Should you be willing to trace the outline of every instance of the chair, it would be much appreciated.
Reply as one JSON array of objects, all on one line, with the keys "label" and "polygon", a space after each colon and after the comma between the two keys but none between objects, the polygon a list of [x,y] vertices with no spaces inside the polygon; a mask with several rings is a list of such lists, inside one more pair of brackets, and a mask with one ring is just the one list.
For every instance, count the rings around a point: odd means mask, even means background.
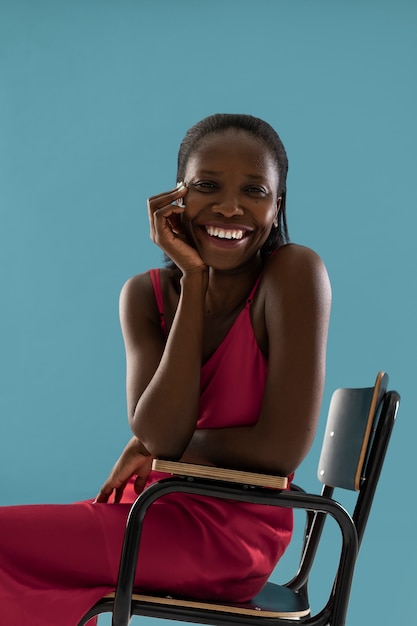
[{"label": "chair", "polygon": [[[317,475],[323,485],[321,494],[311,494],[294,485],[288,490],[283,490],[286,478],[248,473],[160,460],[155,460],[154,469],[174,474],[172,478],[164,478],[146,489],[132,506],[127,524],[116,591],[100,600],[82,619],[78,626],[83,626],[95,615],[105,612],[113,612],[113,626],[127,626],[132,614],[221,626],[236,624],[252,626],[287,626],[292,623],[314,626],[344,626],[355,565],[400,400],[399,393],[387,390],[388,376],[380,371],[374,387],[355,389],[337,389],[332,396]],[[229,604],[135,593],[133,586],[142,523],[148,507],[159,497],[169,492],[182,492],[306,510],[306,523],[300,561],[296,575],[283,586],[268,582],[260,594],[246,604]],[[341,533],[341,548],[337,569],[326,604],[313,616],[310,611],[307,589],[309,577],[320,541],[325,520],[329,515],[335,519]],[[357,492],[352,516],[332,497],[335,487]]]}]

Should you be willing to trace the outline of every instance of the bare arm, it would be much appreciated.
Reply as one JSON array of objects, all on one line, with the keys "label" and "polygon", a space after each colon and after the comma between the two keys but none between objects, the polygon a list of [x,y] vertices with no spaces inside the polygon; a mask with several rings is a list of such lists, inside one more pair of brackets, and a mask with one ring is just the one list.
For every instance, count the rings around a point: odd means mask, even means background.
[{"label": "bare arm", "polygon": [[268,373],[260,418],[255,426],[209,430],[196,430],[183,457],[184,461],[278,473],[288,475],[299,465],[311,446],[316,429],[323,389],[325,370],[325,355],[331,296],[327,273],[320,259],[310,249],[290,245],[282,248],[269,262],[265,270],[265,319],[269,342]]},{"label": "bare arm", "polygon": [[98,494],[97,502],[107,502],[114,491],[116,503],[121,499],[125,485],[131,476],[136,475],[135,486],[138,494],[144,485],[154,456],[177,459],[181,456],[195,429],[198,411],[204,297],[207,286],[208,269],[196,252],[187,243],[182,233],[178,216],[185,210],[172,203],[186,195],[187,189],[183,187],[149,198],[148,203],[151,237],[176,263],[183,273],[181,296],[167,344],[160,327],[159,317],[149,274],[139,275],[129,280],[122,289],[120,300],[120,318],[126,350],[127,372],[127,397],[129,421],[135,435],[127,445]]},{"label": "bare arm", "polygon": [[165,346],[161,330],[146,313],[147,307],[144,303],[144,292],[149,296],[151,279],[147,276],[137,276],[125,285],[121,294],[120,315],[126,350],[128,414],[132,430],[151,454],[167,458],[180,458],[196,427],[200,392],[200,379],[204,298],[206,279],[202,272],[183,278],[181,294],[174,320]]},{"label": "bare arm", "polygon": [[208,282],[208,268],[182,234],[178,216],[185,210],[172,203],[186,195],[188,189],[184,187],[149,198],[148,205],[151,237],[175,262],[182,271],[180,298],[171,329],[165,345],[160,328],[155,323],[155,301],[149,278],[137,277],[125,285],[120,299],[120,314],[127,359],[127,392],[129,421],[133,432],[152,455],[168,458],[180,458],[193,435],[198,417],[205,295]]},{"label": "bare arm", "polygon": [[256,426],[207,430],[196,430],[200,392],[200,377],[204,320],[204,304],[208,278],[208,269],[182,236],[176,218],[181,209],[171,205],[174,200],[186,194],[185,189],[161,194],[149,200],[149,208],[152,239],[171,256],[183,273],[180,298],[167,342],[161,331],[150,276],[145,274],[135,277],[126,283],[121,294],[120,313],[127,358],[127,392],[129,420],[135,437],[126,448],[101,492],[102,501],[106,501],[113,488],[119,498],[131,468],[139,469],[141,485],[151,464],[143,458],[155,456],[165,458],[284,474],[289,474],[299,465],[310,447],[315,433],[324,383],[326,341],[331,298],[328,277],[322,262],[311,250],[297,246],[284,246],[265,265],[263,278],[265,297],[264,316],[269,348],[268,371],[261,413]]}]

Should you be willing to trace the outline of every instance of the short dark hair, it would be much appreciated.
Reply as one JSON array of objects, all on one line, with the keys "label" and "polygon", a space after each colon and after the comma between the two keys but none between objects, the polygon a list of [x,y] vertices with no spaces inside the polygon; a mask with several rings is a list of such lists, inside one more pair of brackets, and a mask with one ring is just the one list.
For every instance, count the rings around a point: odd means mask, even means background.
[{"label": "short dark hair", "polygon": [[261,119],[250,115],[242,114],[215,114],[205,118],[197,123],[188,130],[179,148],[178,158],[177,181],[183,181],[186,167],[191,156],[199,147],[208,136],[221,133],[230,129],[234,129],[246,132],[264,141],[275,160],[278,173],[278,197],[282,197],[277,227],[273,227],[268,238],[262,247],[261,254],[265,257],[281,245],[289,242],[289,236],[286,215],[286,180],[288,169],[288,161],[285,148],[280,138],[274,129],[268,123]]}]

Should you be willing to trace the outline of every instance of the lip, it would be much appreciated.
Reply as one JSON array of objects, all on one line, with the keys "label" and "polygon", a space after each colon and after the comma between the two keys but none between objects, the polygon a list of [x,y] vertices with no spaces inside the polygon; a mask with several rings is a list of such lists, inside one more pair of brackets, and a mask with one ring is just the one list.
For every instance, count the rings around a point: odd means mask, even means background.
[{"label": "lip", "polygon": [[[211,245],[225,249],[233,249],[245,244],[252,230],[245,226],[235,224],[231,225],[227,225],[219,223],[206,223],[199,228],[203,236]],[[241,230],[244,232],[244,236],[240,239],[231,239],[214,237],[209,235],[206,229],[207,225],[225,230]]]},{"label": "lip", "polygon": [[201,228],[204,229],[207,227],[211,227],[218,228],[224,230],[241,230],[246,233],[250,233],[253,232],[253,228],[247,226],[242,224],[231,222],[226,222],[228,223],[216,221],[208,221],[200,225]]}]

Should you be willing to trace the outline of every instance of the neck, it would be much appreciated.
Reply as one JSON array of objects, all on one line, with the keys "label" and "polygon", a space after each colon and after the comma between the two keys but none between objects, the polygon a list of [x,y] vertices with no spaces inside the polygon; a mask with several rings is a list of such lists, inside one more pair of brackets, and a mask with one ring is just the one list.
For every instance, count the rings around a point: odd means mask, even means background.
[{"label": "neck", "polygon": [[222,316],[227,315],[242,305],[248,296],[262,268],[263,263],[259,255],[246,266],[230,271],[223,271],[210,268],[209,275],[209,281],[205,300],[207,314],[213,316]]}]

